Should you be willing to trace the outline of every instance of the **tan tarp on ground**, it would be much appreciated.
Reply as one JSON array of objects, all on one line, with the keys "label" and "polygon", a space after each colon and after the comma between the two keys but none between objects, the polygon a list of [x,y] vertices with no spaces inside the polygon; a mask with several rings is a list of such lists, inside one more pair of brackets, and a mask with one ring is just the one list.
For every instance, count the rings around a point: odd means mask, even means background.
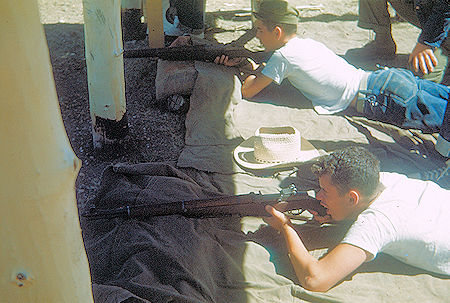
[{"label": "tan tarp on ground", "polygon": [[[83,221],[87,249],[94,281],[94,292],[97,302],[165,302],[386,302],[446,302],[449,295],[450,280],[403,264],[384,254],[366,265],[325,294],[306,291],[297,284],[282,239],[259,218],[190,219],[174,216],[138,220],[127,220],[119,219],[94,222]],[[296,170],[278,171],[245,171],[232,161],[232,151],[235,146],[252,135],[259,126],[294,125],[322,153],[353,144],[366,146],[380,158],[383,170],[410,173],[437,167],[443,163],[433,148],[434,137],[357,117],[341,116],[318,116],[307,101],[288,85],[282,90],[273,87],[260,96],[258,101],[245,101],[240,98],[240,83],[231,70],[211,64],[196,62],[198,74],[191,97],[191,106],[186,119],[186,146],[177,163],[179,169],[164,164],[116,165],[106,171],[98,198],[93,202],[99,206],[108,207],[146,201],[162,203],[168,201],[210,196],[217,193],[240,194],[251,192],[273,193],[293,182],[303,190],[317,186],[306,164]],[[327,248],[337,243],[345,231],[345,227],[320,226],[299,221],[298,229],[313,254],[319,256],[326,252]]]}]

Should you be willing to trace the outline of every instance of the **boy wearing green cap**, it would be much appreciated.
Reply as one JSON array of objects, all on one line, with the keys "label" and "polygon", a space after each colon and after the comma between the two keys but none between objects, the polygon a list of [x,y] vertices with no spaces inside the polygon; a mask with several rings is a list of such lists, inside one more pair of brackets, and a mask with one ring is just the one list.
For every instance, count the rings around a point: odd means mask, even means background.
[{"label": "boy wearing green cap", "polygon": [[[265,0],[260,3],[260,9],[254,13],[256,31],[256,35],[267,51],[275,51],[265,66],[261,66],[244,80],[241,91],[244,98],[251,98],[272,82],[279,84],[286,78],[312,102],[317,112],[321,114],[332,114],[347,108],[359,89],[359,84],[362,78],[366,74],[362,69],[357,69],[335,54],[323,44],[311,39],[300,39],[297,35],[297,26],[299,14],[298,10],[285,1],[281,0]],[[223,56],[215,62],[231,66],[235,64],[240,60],[228,60]]]},{"label": "boy wearing green cap", "polygon": [[[369,72],[356,68],[321,43],[309,38],[301,39],[296,35],[299,12],[285,0],[263,0],[258,11],[254,13],[256,30],[256,36],[268,51],[275,51],[264,66],[251,66],[251,71],[244,81],[241,90],[243,98],[252,98],[272,82],[280,84],[285,78],[306,97],[311,101],[318,114],[333,114],[353,107],[370,119],[394,124],[403,128],[413,128],[431,132],[441,131],[435,149],[445,157],[450,157],[450,106],[447,106],[450,95],[450,87],[416,77],[408,70],[395,68],[385,69]],[[240,63],[239,58],[232,59],[223,56],[216,58],[215,63],[233,66]]]}]

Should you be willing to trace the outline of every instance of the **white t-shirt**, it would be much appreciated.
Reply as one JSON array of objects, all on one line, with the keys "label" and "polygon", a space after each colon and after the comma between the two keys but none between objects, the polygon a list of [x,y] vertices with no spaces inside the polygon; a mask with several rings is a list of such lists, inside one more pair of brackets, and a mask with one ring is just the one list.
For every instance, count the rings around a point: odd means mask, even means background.
[{"label": "white t-shirt", "polygon": [[362,212],[350,228],[342,242],[357,246],[371,253],[374,257],[380,252],[388,254],[408,264],[437,273],[450,275],[450,190],[443,189],[433,182],[410,179],[403,175],[394,173],[381,173],[381,183],[386,187],[378,198],[370,205],[368,209]]},{"label": "white t-shirt", "polygon": [[330,50],[322,43],[309,39],[302,39],[295,37],[290,40],[282,47],[274,52],[261,73],[272,79],[275,83],[279,84],[286,78],[311,101],[316,111],[320,114],[332,114],[346,109],[357,94],[361,80],[365,72],[356,68]]}]

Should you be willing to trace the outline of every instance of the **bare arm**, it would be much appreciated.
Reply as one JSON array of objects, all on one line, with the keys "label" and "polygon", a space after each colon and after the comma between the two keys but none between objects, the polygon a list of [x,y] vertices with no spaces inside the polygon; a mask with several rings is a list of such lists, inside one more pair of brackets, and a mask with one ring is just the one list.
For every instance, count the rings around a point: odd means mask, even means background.
[{"label": "bare arm", "polygon": [[291,262],[301,285],[308,290],[325,292],[356,269],[365,261],[370,258],[370,254],[362,249],[352,245],[346,244],[339,244],[324,257],[318,260],[308,252],[301,239],[293,227],[289,219],[282,213],[270,206],[265,209],[273,216],[264,220],[279,231],[281,232],[284,237],[288,250]]},{"label": "bare arm", "polygon": [[[243,98],[251,98],[253,97],[272,82],[272,79],[262,74],[260,70],[263,66],[257,64],[253,62],[247,61],[249,63],[244,66],[240,66],[240,71],[245,75],[246,75],[242,85],[241,92]],[[221,57],[217,57],[214,62],[217,64],[222,64],[228,66],[236,66],[241,64],[245,58],[236,58],[230,59],[226,56],[222,55]]]},{"label": "bare arm", "polygon": [[251,98],[253,97],[272,82],[272,79],[258,72],[255,76],[255,74],[251,74],[247,76],[242,85],[241,91],[243,98]]}]

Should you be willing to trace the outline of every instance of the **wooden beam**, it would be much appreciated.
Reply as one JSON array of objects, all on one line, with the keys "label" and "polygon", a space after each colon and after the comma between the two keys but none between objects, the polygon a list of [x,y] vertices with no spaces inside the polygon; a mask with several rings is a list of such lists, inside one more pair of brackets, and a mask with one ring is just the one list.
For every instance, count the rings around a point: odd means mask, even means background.
[{"label": "wooden beam", "polygon": [[122,34],[120,17],[121,5],[121,0],[83,0],[85,43],[85,51],[88,79],[89,99],[94,147],[100,148],[106,144],[113,144],[121,141],[127,133],[128,127],[126,116],[126,106],[124,76]]},{"label": "wooden beam", "polygon": [[152,48],[159,48],[164,47],[164,38],[163,19],[162,4],[162,0],[144,0],[144,14],[146,17],[148,29],[148,36],[149,46]]},{"label": "wooden beam", "polygon": [[0,1],[0,91],[1,95],[0,144],[0,292],[0,302],[93,302],[89,268],[81,234],[74,188],[75,181],[81,163],[72,150],[64,128],[58,103],[46,39],[39,17],[38,6],[36,0],[18,0],[14,1]]}]

